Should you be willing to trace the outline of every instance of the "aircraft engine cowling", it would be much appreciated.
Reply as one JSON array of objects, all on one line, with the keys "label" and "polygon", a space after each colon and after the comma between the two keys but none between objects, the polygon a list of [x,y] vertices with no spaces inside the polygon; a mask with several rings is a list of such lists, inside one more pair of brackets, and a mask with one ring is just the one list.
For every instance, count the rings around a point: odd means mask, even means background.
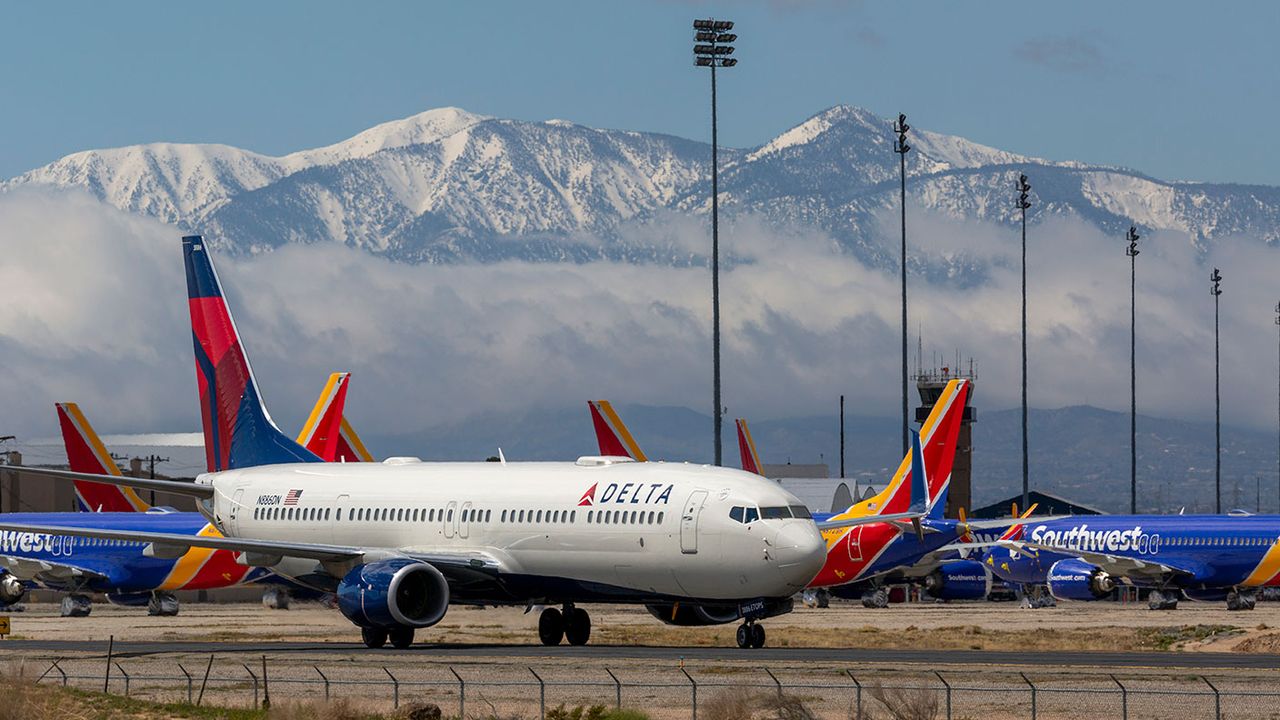
[{"label": "aircraft engine cowling", "polygon": [[1099,568],[1080,559],[1070,558],[1055,562],[1047,576],[1047,584],[1052,597],[1061,600],[1084,600],[1089,601],[1107,598],[1115,588],[1115,581],[1110,575]]},{"label": "aircraft engine cowling", "polygon": [[740,617],[737,606],[707,606],[690,603],[656,603],[645,606],[651,615],[668,625],[683,626],[702,626],[726,624],[736,622]]},{"label": "aircraft engine cowling", "polygon": [[15,576],[5,571],[0,577],[0,603],[6,604],[12,604],[21,600],[26,592],[26,586]]},{"label": "aircraft engine cowling", "polygon": [[349,572],[338,585],[337,594],[338,607],[345,617],[358,626],[367,628],[428,627],[440,621],[447,611],[450,595],[448,583],[439,570],[429,564],[406,558],[396,558],[357,566]]},{"label": "aircraft engine cowling", "polygon": [[925,591],[932,597],[945,600],[970,600],[986,598],[990,591],[992,579],[990,571],[980,562],[975,560],[957,560],[944,563],[924,578]]}]

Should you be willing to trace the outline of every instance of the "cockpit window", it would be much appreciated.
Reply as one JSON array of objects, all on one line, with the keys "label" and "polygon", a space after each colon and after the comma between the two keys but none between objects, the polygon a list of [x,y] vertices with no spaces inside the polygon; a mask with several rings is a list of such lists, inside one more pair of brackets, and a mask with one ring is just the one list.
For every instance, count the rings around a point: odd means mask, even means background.
[{"label": "cockpit window", "polygon": [[793,517],[790,510],[787,506],[774,506],[770,507],[764,507],[760,508],[761,519],[767,520],[776,519],[785,519]]},{"label": "cockpit window", "polygon": [[731,519],[741,523],[744,521],[744,508],[740,506],[735,506],[731,508],[729,515]]},{"label": "cockpit window", "polygon": [[792,505],[790,509],[793,517],[800,519],[811,519],[812,517],[811,513],[807,507],[802,505]]},{"label": "cockpit window", "polygon": [[746,507],[743,523],[752,523],[759,519],[759,515],[757,509],[754,507]]}]

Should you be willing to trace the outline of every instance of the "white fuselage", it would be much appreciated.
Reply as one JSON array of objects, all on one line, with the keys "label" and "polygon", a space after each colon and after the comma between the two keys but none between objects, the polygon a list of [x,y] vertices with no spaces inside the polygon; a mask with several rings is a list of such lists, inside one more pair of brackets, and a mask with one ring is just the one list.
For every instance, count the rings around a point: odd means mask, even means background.
[{"label": "white fuselage", "polygon": [[[340,545],[421,555],[473,553],[496,562],[504,574],[533,581],[542,578],[557,587],[604,587],[625,590],[632,601],[636,594],[717,601],[786,597],[803,588],[822,567],[826,548],[813,520],[787,517],[746,523],[731,518],[731,507],[800,507],[803,503],[771,481],[737,470],[690,464],[616,462],[612,459],[585,458],[577,463],[426,463],[396,459],[382,463],[338,463],[265,466],[204,475],[198,481],[216,487],[211,519],[230,537]],[[317,562],[293,560],[279,565],[284,575],[316,570]],[[608,595],[572,598],[557,590],[559,601],[608,599]],[[539,592],[528,590],[526,600],[538,601]]]}]

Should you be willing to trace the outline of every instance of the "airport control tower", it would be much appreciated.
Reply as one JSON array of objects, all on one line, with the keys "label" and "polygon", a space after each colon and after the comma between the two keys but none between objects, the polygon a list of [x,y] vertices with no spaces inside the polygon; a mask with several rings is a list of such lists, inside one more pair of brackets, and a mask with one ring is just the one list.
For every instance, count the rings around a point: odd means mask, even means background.
[{"label": "airport control tower", "polygon": [[947,502],[946,517],[958,518],[958,508],[971,509],[972,426],[976,419],[976,412],[973,406],[974,387],[976,378],[972,359],[969,359],[967,374],[953,367],[945,366],[930,371],[918,370],[915,379],[922,404],[916,410],[916,422],[921,425],[931,412],[934,405],[948,382],[955,379],[967,379],[971,382],[963,413]]}]

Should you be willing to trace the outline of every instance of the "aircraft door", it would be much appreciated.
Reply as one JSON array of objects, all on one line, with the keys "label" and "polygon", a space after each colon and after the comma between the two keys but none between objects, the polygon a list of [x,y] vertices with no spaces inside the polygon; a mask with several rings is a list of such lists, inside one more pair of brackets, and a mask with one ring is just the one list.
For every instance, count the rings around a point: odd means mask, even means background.
[{"label": "aircraft door", "polygon": [[241,513],[241,505],[245,489],[241,488],[235,491],[228,511],[227,524],[228,534],[233,536],[238,535],[238,519]]},{"label": "aircraft door", "polygon": [[337,497],[335,505],[335,512],[333,521],[331,523],[331,531],[337,531],[350,519],[348,515],[350,504],[350,496],[347,494],[343,494]]},{"label": "aircraft door", "polygon": [[457,501],[447,503],[443,519],[444,532],[445,538],[452,538],[455,533],[457,519]]},{"label": "aircraft door", "polygon": [[848,529],[846,539],[850,561],[861,562],[864,558],[862,547],[862,534],[867,526],[856,526]]},{"label": "aircraft door", "polygon": [[685,504],[684,511],[681,518],[681,529],[680,536],[682,553],[689,554],[696,554],[698,550],[698,520],[708,493],[704,490],[698,490],[691,493]]},{"label": "aircraft door", "polygon": [[462,538],[467,538],[469,535],[469,521],[468,517],[472,509],[472,503],[468,501],[463,503],[458,518],[459,518],[458,535]]}]

